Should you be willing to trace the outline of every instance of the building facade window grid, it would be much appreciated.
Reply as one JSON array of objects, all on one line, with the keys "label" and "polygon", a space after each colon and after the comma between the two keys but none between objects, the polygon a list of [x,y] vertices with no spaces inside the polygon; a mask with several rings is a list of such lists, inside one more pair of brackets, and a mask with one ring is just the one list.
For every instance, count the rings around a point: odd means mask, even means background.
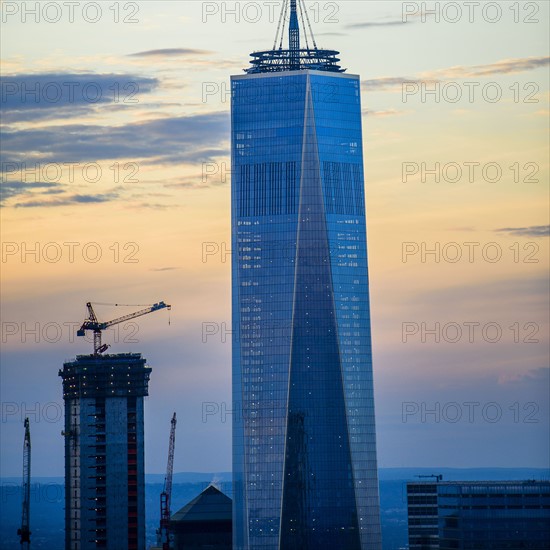
[{"label": "building facade window grid", "polygon": [[[330,514],[329,497],[321,498],[315,511],[307,502],[288,514],[287,533],[297,533],[292,523],[305,518],[311,530],[359,529],[358,548],[380,548],[376,463],[364,203],[359,78],[307,72],[232,78],[233,167],[233,250],[237,252],[233,266],[234,355],[234,401],[242,405],[242,421],[234,425],[235,531],[236,548],[277,548],[281,539],[285,463],[290,444],[293,453],[304,457],[304,465],[298,461],[297,483],[320,495],[321,475],[335,505]],[[297,411],[294,419],[296,447],[288,431],[289,415],[293,415],[288,385],[304,388],[293,393],[303,402],[320,399],[330,411],[323,422],[332,423],[335,439],[330,445]],[[295,307],[300,300],[307,305],[300,325],[315,346],[310,355],[303,349],[299,360],[291,355],[296,346]],[[301,253],[307,274],[298,285],[296,281],[298,234],[301,225],[318,252]],[[342,393],[331,396],[324,387],[332,384],[331,370],[315,369],[330,355],[339,366]],[[338,510],[338,500],[348,498],[338,494],[348,486],[354,519],[344,518]],[[306,160],[303,151],[304,131],[315,141]],[[295,367],[292,383],[288,366],[293,361],[304,369],[301,375]],[[308,370],[315,372],[316,386],[304,377]],[[342,471],[340,482],[330,481],[332,471]],[[338,448],[346,449],[348,459],[338,458]],[[306,474],[317,471],[315,483]],[[318,192],[321,206],[313,207]],[[316,309],[315,302],[330,304]],[[309,92],[310,112],[305,113]]]},{"label": "building facade window grid", "polygon": [[407,499],[409,523],[409,549],[414,550],[514,550],[519,549],[542,550],[550,547],[550,482],[537,481],[511,482],[465,482],[407,483]]}]

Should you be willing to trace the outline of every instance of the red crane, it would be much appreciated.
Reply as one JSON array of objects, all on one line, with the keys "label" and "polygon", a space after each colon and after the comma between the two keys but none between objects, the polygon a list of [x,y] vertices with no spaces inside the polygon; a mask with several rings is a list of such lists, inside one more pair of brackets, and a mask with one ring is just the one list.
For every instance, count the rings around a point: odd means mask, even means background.
[{"label": "red crane", "polygon": [[163,490],[160,496],[160,527],[158,532],[159,536],[159,545],[161,544],[163,550],[169,550],[170,546],[169,532],[171,493],[172,495],[172,487],[173,467],[175,443],[176,418],[176,414],[174,411],[171,421],[167,467]]},{"label": "red crane", "polygon": [[30,546],[30,528],[29,524],[30,520],[30,479],[31,457],[31,451],[30,428],[29,419],[25,417],[24,425],[25,431],[23,451],[23,494],[22,517],[21,527],[17,532],[20,538],[21,549],[28,550]]}]

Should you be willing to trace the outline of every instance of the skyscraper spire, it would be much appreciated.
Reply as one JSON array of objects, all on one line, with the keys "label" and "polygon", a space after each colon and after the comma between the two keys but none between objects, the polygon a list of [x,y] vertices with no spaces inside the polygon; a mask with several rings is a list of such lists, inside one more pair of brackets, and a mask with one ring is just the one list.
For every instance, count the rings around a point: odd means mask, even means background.
[{"label": "skyscraper spire", "polygon": [[290,0],[290,7],[291,9],[289,27],[289,39],[290,61],[291,70],[296,70],[299,66],[300,44],[300,33],[296,0]]},{"label": "skyscraper spire", "polygon": [[289,48],[292,52],[300,49],[300,33],[298,17],[297,10],[297,0],[290,0],[290,9],[291,7],[289,30]]},{"label": "skyscraper spire", "polygon": [[[276,34],[272,50],[262,51],[252,53],[251,68],[244,70],[248,73],[254,73],[302,70],[309,69],[332,72],[345,72],[339,65],[338,51],[333,50],[319,49],[316,43],[304,0],[285,0],[283,3]],[[282,49],[287,19],[289,21],[288,36],[288,49]],[[301,44],[301,39],[305,39],[305,49]]]}]

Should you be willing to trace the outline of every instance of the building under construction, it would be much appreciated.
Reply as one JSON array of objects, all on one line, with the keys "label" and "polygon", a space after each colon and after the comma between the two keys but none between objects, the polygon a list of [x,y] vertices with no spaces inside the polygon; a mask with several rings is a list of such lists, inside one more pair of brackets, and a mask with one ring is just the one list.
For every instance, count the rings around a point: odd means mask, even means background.
[{"label": "building under construction", "polygon": [[99,322],[91,303],[87,302],[88,317],[77,332],[77,336],[84,336],[87,330],[93,332],[93,354],[76,356],[76,360],[65,363],[59,373],[63,381],[63,395],[65,403],[65,523],[65,550],[86,550],[95,548],[145,550],[144,427],[143,398],[148,395],[148,383],[151,370],[140,353],[103,354],[110,346],[101,342],[102,331],[111,326],[171,306],[160,301],[146,308],[110,321]]},{"label": "building under construction", "polygon": [[144,441],[143,397],[148,395],[148,383],[151,370],[139,353],[79,355],[74,361],[65,363],[59,374],[63,380],[63,393],[65,404],[65,502],[66,550],[86,550],[94,548],[145,550]]}]

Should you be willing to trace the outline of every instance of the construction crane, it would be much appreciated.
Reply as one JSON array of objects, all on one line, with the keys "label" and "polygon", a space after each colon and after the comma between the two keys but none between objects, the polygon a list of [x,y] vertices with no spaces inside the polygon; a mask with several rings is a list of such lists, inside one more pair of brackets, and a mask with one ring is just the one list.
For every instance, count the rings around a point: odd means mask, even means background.
[{"label": "construction crane", "polygon": [[30,549],[30,479],[31,457],[31,449],[30,430],[29,419],[25,417],[24,425],[25,431],[23,451],[23,494],[22,517],[21,527],[17,532],[20,538],[21,549],[26,550]]},{"label": "construction crane", "polygon": [[176,419],[176,413],[174,412],[171,422],[167,467],[163,490],[160,496],[160,527],[158,531],[158,543],[162,550],[169,550],[170,546],[169,532],[171,493],[172,495],[172,486],[173,468],[175,441]]},{"label": "construction crane", "polygon": [[[85,336],[85,331],[90,330],[94,332],[94,355],[100,355],[108,349],[109,345],[101,343],[101,332],[106,329],[112,326],[131,319],[162,309],[166,308],[170,310],[171,306],[162,301],[160,301],[134,313],[128,314],[110,321],[104,322],[99,322],[92,306],[92,302],[87,302],[86,306],[88,310],[88,317],[77,332],[77,336]],[[111,304],[117,306],[122,304]]]},{"label": "construction crane", "polygon": [[436,480],[436,482],[438,482],[442,481],[443,477],[442,475],[430,474],[428,475],[417,475],[414,477],[421,478],[431,478]]}]

